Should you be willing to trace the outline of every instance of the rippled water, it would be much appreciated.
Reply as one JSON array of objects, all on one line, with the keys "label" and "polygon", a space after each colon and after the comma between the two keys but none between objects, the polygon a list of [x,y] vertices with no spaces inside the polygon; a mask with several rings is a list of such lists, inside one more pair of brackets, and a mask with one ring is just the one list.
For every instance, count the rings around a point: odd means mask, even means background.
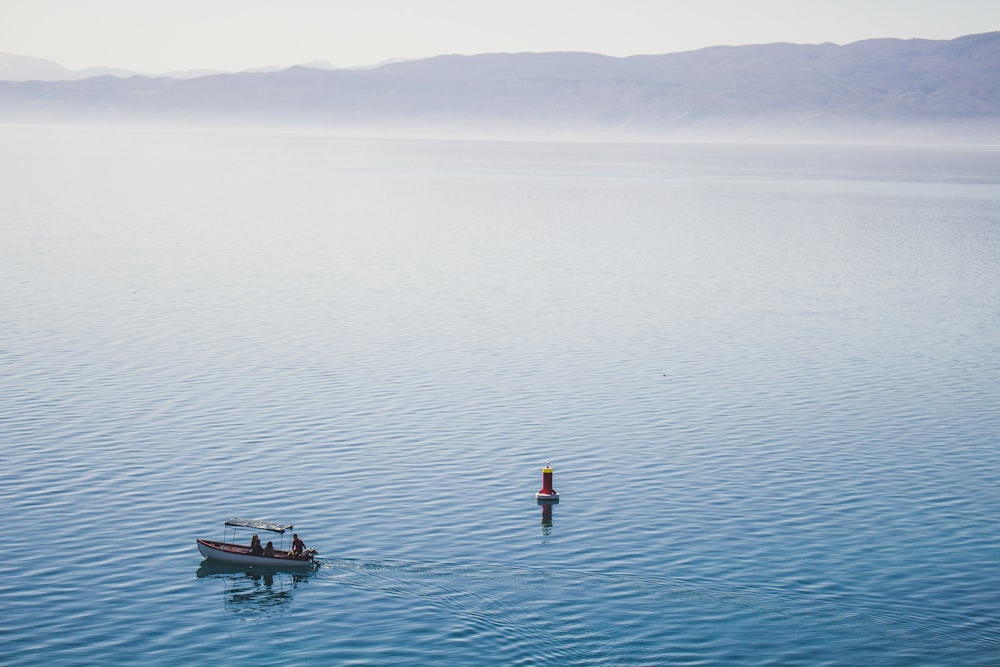
[{"label": "rippled water", "polygon": [[[0,501],[9,530],[0,572],[0,654],[4,665],[165,664],[996,665],[1000,656],[1000,153],[988,150],[363,140],[326,137],[0,128]],[[222,537],[222,521],[234,515],[288,520],[323,558],[312,574],[253,573],[204,565],[193,540]],[[545,509],[533,501],[544,462],[552,460],[562,503]]]}]

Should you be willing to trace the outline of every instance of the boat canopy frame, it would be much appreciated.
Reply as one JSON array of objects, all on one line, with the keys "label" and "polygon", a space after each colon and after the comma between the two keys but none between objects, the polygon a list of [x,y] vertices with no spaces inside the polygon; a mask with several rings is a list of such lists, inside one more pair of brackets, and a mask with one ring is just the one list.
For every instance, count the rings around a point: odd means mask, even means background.
[{"label": "boat canopy frame", "polygon": [[241,517],[233,517],[225,522],[225,526],[232,527],[245,528],[255,530],[264,530],[277,533],[282,534],[293,529],[295,526],[288,524],[281,524],[274,522],[264,520],[240,518]]}]

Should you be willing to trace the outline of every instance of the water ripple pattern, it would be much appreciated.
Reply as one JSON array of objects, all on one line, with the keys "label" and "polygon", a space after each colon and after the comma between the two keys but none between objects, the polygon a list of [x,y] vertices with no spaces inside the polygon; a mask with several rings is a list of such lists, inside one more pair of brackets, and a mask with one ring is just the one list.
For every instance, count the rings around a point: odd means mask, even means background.
[{"label": "water ripple pattern", "polygon": [[[0,127],[0,501],[8,525],[6,557],[0,563],[0,654],[4,665],[192,664],[539,665],[994,665],[1000,663],[1000,229],[1000,153],[989,149],[549,143],[336,138],[323,136]],[[288,520],[321,555],[320,568],[306,573],[245,571],[202,563],[195,537],[221,538],[223,521],[233,515]],[[545,508],[533,500],[548,459],[563,501]]]}]

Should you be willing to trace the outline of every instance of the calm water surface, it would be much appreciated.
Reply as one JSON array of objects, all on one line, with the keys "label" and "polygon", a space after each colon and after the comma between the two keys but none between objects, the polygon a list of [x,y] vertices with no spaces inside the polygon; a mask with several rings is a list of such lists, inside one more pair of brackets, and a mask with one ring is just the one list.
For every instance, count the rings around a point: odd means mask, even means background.
[{"label": "calm water surface", "polygon": [[[465,142],[0,127],[0,503],[8,529],[0,573],[0,654],[4,665],[162,664],[997,665],[1000,653],[1000,151],[951,149]],[[194,538],[222,536],[222,521],[234,515],[288,520],[322,556],[322,567],[304,576],[224,570],[203,565]],[[562,501],[547,514],[533,499],[544,462],[551,459]]]}]

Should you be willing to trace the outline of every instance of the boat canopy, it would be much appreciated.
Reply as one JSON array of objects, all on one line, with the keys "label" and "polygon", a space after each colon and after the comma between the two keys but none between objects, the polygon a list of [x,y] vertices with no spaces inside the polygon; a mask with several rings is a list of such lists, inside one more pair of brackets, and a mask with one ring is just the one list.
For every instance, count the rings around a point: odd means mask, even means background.
[{"label": "boat canopy", "polygon": [[283,534],[294,527],[293,525],[285,525],[263,520],[249,519],[235,517],[226,521],[224,525],[228,526],[248,528],[256,530],[264,530]]}]

